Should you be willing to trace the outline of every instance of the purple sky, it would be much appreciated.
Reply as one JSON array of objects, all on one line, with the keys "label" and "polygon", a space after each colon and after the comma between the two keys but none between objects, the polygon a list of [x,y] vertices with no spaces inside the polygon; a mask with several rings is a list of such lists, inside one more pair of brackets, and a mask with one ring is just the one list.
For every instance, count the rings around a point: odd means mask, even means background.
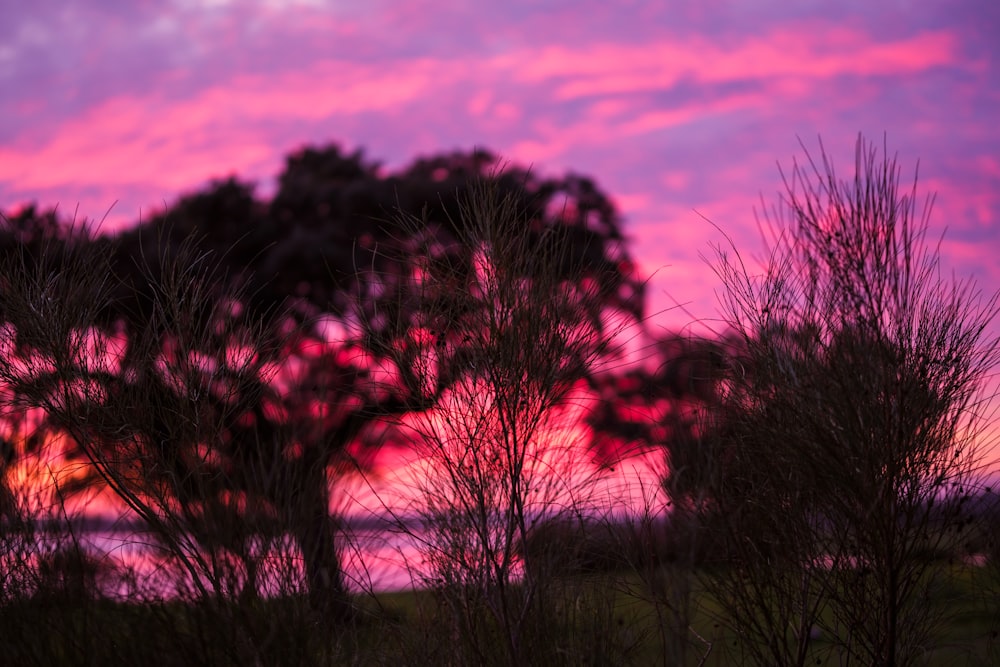
[{"label": "purple sky", "polygon": [[94,219],[106,216],[109,226],[134,221],[215,177],[236,173],[269,193],[284,156],[298,146],[336,141],[395,168],[424,153],[484,146],[546,175],[574,170],[594,176],[619,205],[644,271],[652,275],[651,311],[686,301],[692,315],[670,312],[662,319],[673,327],[715,313],[715,277],[700,257],[720,235],[701,216],[709,217],[751,253],[760,247],[752,210],[761,194],[771,201],[780,184],[776,167],[801,154],[798,137],[814,149],[819,134],[847,177],[858,131],[896,150],[909,175],[919,158],[923,188],[938,193],[934,232],[949,228],[944,258],[961,274],[974,274],[988,290],[1000,287],[1000,57],[1000,4],[992,0],[838,0],[707,0],[695,3],[508,0],[504,3],[283,0],[79,0],[72,3],[24,2],[0,4],[0,207],[7,209],[31,200]]}]

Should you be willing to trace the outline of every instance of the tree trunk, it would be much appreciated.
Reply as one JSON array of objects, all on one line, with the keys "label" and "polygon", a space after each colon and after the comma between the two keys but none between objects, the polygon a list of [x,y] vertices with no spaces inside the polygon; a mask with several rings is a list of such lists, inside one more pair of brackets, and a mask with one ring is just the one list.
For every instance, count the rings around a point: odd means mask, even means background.
[{"label": "tree trunk", "polygon": [[298,494],[292,494],[297,501],[296,506],[290,509],[295,513],[295,537],[302,554],[310,603],[313,609],[327,619],[337,621],[346,619],[350,614],[351,606],[336,546],[336,523],[330,515],[325,475],[311,470]]}]

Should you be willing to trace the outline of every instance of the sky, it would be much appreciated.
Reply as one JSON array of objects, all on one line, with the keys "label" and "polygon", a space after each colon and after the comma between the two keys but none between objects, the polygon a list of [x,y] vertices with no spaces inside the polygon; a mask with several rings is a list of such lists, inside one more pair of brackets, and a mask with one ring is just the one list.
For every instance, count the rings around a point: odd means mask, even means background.
[{"label": "sky", "polygon": [[705,258],[726,233],[743,252],[756,253],[761,244],[753,209],[774,201],[781,186],[778,168],[823,143],[843,176],[852,175],[854,143],[859,133],[897,152],[907,178],[919,162],[921,191],[937,195],[931,233],[947,232],[943,253],[946,265],[992,289],[1000,287],[1000,129],[1000,5],[992,0],[706,0],[702,2],[506,1],[502,3],[353,0],[81,0],[70,2],[2,3],[0,16],[0,208],[10,210],[32,201],[115,227],[139,221],[214,178],[236,174],[269,194],[287,153],[304,146],[338,143],[394,169],[422,155],[483,146],[542,175],[588,174],[613,198],[624,218],[640,267],[650,279],[650,309],[674,329],[717,314],[717,280]]},{"label": "sky", "polygon": [[287,154],[304,146],[336,143],[396,170],[422,155],[483,147],[547,177],[573,172],[591,176],[612,197],[624,219],[634,254],[649,282],[649,309],[666,328],[677,329],[716,316],[718,280],[705,258],[727,235],[742,252],[754,255],[761,247],[754,209],[774,201],[782,185],[778,169],[823,142],[842,176],[852,176],[854,144],[859,133],[897,153],[907,179],[919,163],[920,192],[937,194],[930,235],[946,234],[942,252],[945,268],[976,279],[987,293],[1000,288],[1000,3],[994,0],[714,0],[663,2],[576,0],[478,2],[407,0],[76,0],[74,2],[0,2],[0,209],[10,211],[31,201],[114,229],[146,218],[213,179],[235,174],[269,195]]},{"label": "sky", "polygon": [[715,315],[717,280],[704,258],[725,231],[744,252],[761,247],[753,208],[774,200],[781,185],[778,168],[822,141],[844,175],[849,176],[858,132],[898,153],[908,176],[919,162],[921,191],[937,195],[932,231],[947,233],[943,256],[961,274],[972,274],[989,290],[1000,286],[1000,264],[993,259],[1000,222],[1000,40],[1000,6],[991,1],[721,0],[693,3],[514,1],[502,3],[271,0],[146,2],[87,0],[70,3],[4,3],[0,16],[0,205],[7,210],[31,201],[114,227],[138,221],[214,178],[235,174],[270,192],[285,155],[299,147],[336,142],[349,149],[360,148],[391,170],[430,153],[483,146],[547,176],[572,171],[592,176],[613,198],[622,213],[641,267],[650,278],[650,309],[673,327]]}]

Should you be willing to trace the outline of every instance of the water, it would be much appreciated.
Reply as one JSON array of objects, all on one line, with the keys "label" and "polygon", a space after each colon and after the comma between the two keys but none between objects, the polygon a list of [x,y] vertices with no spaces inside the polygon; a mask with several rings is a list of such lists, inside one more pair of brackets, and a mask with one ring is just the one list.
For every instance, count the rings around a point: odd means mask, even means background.
[{"label": "water", "polygon": [[[194,574],[176,558],[171,558],[141,521],[105,502],[79,508],[70,524],[56,520],[36,523],[35,548],[21,548],[21,555],[10,549],[0,549],[0,570],[11,571],[19,565],[36,567],[39,559],[74,541],[98,563],[97,587],[103,594],[127,600],[187,597],[197,592],[196,577],[205,588],[236,596],[246,583],[246,570],[235,557],[206,554],[192,543],[189,548],[189,562],[195,562]],[[418,518],[419,494],[398,469],[391,474],[355,480],[352,485],[339,486],[337,496],[344,504],[330,512],[343,518],[337,544],[346,582],[355,593],[398,591],[423,587],[434,577],[427,556],[433,537]],[[588,487],[587,501],[567,496],[550,498],[550,506],[604,516],[608,508],[625,509],[648,507],[648,492],[658,489],[657,479],[647,464],[620,467],[615,475],[602,474],[601,485]],[[292,538],[281,536],[266,541],[263,537],[246,547],[258,569],[256,592],[266,596],[303,592],[303,561]],[[577,474],[588,474],[582,465],[576,469]],[[574,483],[573,488],[585,488],[584,483]]]}]

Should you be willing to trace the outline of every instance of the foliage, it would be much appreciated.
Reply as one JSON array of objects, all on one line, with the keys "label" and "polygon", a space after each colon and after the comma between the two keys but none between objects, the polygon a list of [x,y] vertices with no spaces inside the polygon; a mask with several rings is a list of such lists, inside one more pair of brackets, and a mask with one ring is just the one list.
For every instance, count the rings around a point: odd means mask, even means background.
[{"label": "foliage", "polygon": [[746,638],[746,649],[757,664],[803,664],[815,625],[836,639],[839,655],[868,664],[913,664],[936,622],[925,602],[934,584],[928,555],[953,552],[955,532],[981,460],[978,448],[986,375],[997,359],[997,342],[988,331],[996,312],[997,296],[983,298],[972,283],[942,278],[937,247],[926,240],[930,200],[920,204],[915,187],[901,191],[897,161],[859,139],[853,180],[840,181],[829,158],[795,167],[786,181],[786,195],[764,222],[771,235],[761,274],[744,266],[742,258],[719,248],[718,273],[725,286],[723,304],[729,325],[740,335],[741,351],[730,363],[719,406],[710,423],[716,431],[714,466],[704,476],[739,576],[718,587]]}]

